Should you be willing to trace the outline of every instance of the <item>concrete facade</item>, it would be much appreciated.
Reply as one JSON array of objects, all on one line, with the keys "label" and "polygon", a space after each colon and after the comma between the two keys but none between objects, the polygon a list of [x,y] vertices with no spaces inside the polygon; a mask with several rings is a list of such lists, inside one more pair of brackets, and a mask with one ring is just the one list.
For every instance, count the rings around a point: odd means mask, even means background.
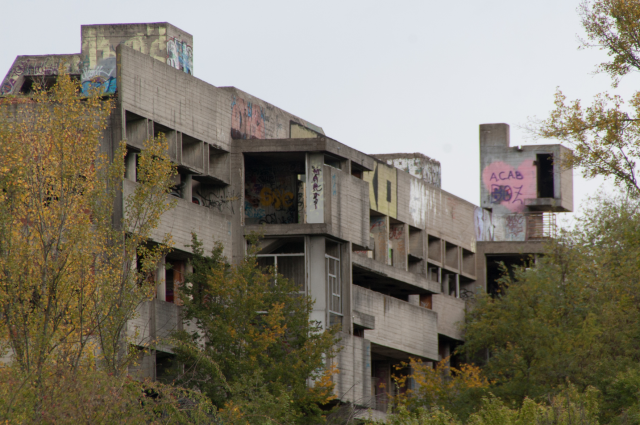
[{"label": "concrete facade", "polygon": [[[187,270],[192,230],[198,234],[206,252],[219,240],[227,257],[235,263],[246,253],[246,235],[258,229],[265,234],[260,255],[277,265],[279,248],[288,245],[291,278],[316,300],[312,318],[326,326],[341,326],[341,351],[337,357],[336,394],[343,401],[384,410],[387,391],[395,391],[390,381],[394,365],[413,357],[434,363],[447,355],[464,339],[460,327],[468,299],[477,291],[490,291],[494,282],[492,256],[521,258],[541,252],[541,241],[550,236],[549,214],[572,210],[572,172],[562,168],[559,160],[568,150],[560,145],[510,147],[508,124],[480,125],[481,199],[479,207],[441,189],[440,163],[419,153],[368,155],[327,136],[320,127],[234,87],[216,87],[195,77],[193,69],[193,36],[167,23],[83,26],[80,54],[18,57],[0,86],[0,94],[26,94],[35,78],[55,79],[59,68],[82,79],[84,89],[97,88],[118,96],[103,142],[103,151],[112,152],[120,140],[126,140],[129,149],[124,197],[136,186],[135,156],[146,138],[166,134],[171,157],[178,167],[177,206],[164,215],[152,238],[158,241],[171,232],[176,247],[157,268],[157,298],[140,306],[138,318],[130,323],[127,334],[141,347],[183,326],[177,292],[169,291],[178,280],[174,273]],[[157,359],[171,355],[171,348],[161,346],[130,372],[157,379]]]}]

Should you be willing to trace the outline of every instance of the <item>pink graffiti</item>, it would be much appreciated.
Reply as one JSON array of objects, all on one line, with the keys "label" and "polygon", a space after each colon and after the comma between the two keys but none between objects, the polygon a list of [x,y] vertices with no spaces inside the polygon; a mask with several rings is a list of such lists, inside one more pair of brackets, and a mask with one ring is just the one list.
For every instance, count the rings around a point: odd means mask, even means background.
[{"label": "pink graffiti", "polygon": [[262,107],[251,102],[247,102],[243,99],[234,97],[231,106],[232,119],[231,126],[231,135],[233,139],[265,139],[265,124],[264,115]]},{"label": "pink graffiti", "polygon": [[490,201],[494,204],[501,204],[513,212],[520,212],[525,208],[524,199],[536,198],[536,168],[531,160],[521,162],[517,169],[512,166],[501,161],[493,162],[482,171],[482,179],[483,183],[490,193]]}]

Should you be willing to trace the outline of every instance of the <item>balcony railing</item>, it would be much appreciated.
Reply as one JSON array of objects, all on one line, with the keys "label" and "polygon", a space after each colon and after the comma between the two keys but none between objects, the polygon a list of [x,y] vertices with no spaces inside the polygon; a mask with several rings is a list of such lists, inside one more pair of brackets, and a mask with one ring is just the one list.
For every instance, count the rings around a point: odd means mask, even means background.
[{"label": "balcony railing", "polygon": [[526,215],[526,240],[531,240],[531,241],[548,239],[557,237],[556,213],[530,213]]}]

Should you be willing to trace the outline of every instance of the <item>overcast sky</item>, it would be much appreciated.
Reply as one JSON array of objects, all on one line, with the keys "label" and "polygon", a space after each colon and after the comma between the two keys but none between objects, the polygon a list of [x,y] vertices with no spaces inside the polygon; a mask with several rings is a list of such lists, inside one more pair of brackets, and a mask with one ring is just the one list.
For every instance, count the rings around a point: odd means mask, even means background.
[{"label": "overcast sky", "polygon": [[[479,167],[478,126],[482,123],[504,122],[510,124],[512,145],[530,143],[520,126],[526,125],[529,117],[545,118],[552,108],[555,89],[558,85],[570,99],[580,98],[587,104],[595,93],[611,89],[608,77],[591,75],[595,65],[607,57],[602,52],[577,50],[581,28],[577,12],[578,0],[461,0],[456,2],[430,1],[273,1],[125,1],[113,0],[99,5],[83,1],[22,1],[20,19],[4,19],[0,35],[5,42],[0,50],[0,74],[5,75],[17,54],[80,53],[80,24],[159,22],[166,21],[194,35],[194,76],[217,86],[234,86],[322,127],[327,135],[366,153],[419,152],[441,161],[443,188],[477,205],[479,201]],[[599,181],[584,181],[576,170],[574,192],[576,203],[598,187]],[[616,92],[627,95],[638,85],[638,77],[627,77]]]}]

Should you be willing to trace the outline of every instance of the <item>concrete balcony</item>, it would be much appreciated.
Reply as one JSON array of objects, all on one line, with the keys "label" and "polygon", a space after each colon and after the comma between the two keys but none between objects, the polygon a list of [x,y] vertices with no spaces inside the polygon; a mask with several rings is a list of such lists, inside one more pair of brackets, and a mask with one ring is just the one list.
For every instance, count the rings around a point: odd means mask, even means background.
[{"label": "concrete balcony", "polygon": [[[175,249],[191,252],[191,248],[187,247],[192,241],[191,233],[195,232],[203,243],[204,252],[210,254],[214,241],[220,241],[225,247],[225,255],[230,255],[230,249],[232,241],[231,226],[231,215],[220,212],[216,209],[195,204],[185,199],[167,196],[167,200],[177,200],[176,206],[163,215],[157,228],[152,231],[151,239],[155,241],[162,241],[165,235],[171,233]],[[125,179],[123,190],[125,199],[134,192],[135,188],[138,183]]]},{"label": "concrete balcony", "polygon": [[372,344],[377,345],[376,351],[391,357],[397,357],[399,352],[403,352],[403,357],[415,356],[431,360],[438,360],[438,315],[434,311],[355,285],[352,292],[353,300],[353,309],[357,312],[375,317],[375,329],[365,331],[365,339],[370,340]]},{"label": "concrete balcony", "polygon": [[462,341],[463,337],[460,327],[464,323],[466,308],[466,301],[460,298],[456,298],[448,295],[440,294],[434,294],[432,297],[432,310],[437,313],[437,324],[438,334],[443,335],[456,340]]},{"label": "concrete balcony", "polygon": [[372,289],[384,292],[395,292],[399,295],[405,296],[414,294],[433,293],[440,293],[442,284],[428,279],[423,275],[414,273],[389,265],[385,264],[363,255],[356,254],[351,256],[353,267],[353,280],[356,284],[368,287]]},{"label": "concrete balcony", "polygon": [[[135,318],[129,321],[127,327],[127,336],[132,339],[135,344],[141,346],[146,346],[150,344],[156,344],[169,336],[174,331],[183,329],[183,324],[181,318],[181,307],[175,304],[155,299],[153,300],[144,302],[137,308]],[[169,347],[161,344],[158,348],[163,351],[171,352]]]}]

